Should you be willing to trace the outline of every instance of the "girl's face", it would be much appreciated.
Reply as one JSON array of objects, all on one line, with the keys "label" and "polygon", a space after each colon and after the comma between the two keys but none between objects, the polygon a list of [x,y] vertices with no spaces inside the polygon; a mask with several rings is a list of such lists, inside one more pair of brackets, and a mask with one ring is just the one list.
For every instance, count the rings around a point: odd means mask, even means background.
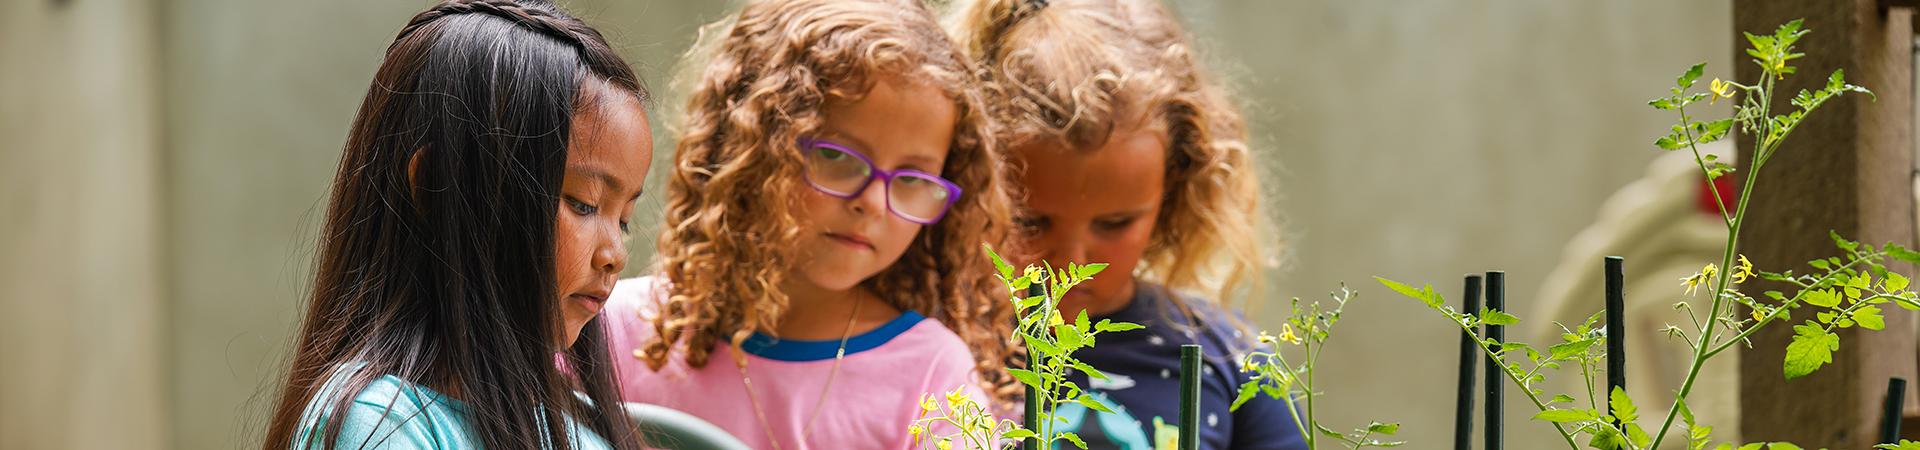
[{"label": "girl's face", "polygon": [[571,347],[583,328],[603,307],[628,256],[624,246],[628,218],[632,213],[652,158],[652,139],[646,119],[638,101],[622,94],[604,93],[622,99],[581,113],[573,121],[556,227],[556,270],[563,322],[558,349]]},{"label": "girl's face", "polygon": [[1119,128],[1102,147],[1085,152],[1047,143],[1024,145],[1013,150],[1025,163],[1024,180],[1028,195],[1017,221],[1022,227],[1026,246],[1053,267],[1064,268],[1070,262],[1078,264],[1107,263],[1110,267],[1070,291],[1059,306],[1068,318],[1085,309],[1090,315],[1108,314],[1125,306],[1134,294],[1133,273],[1150,240],[1162,200],[1166,154],[1165,132],[1148,127]]},{"label": "girl's face", "polygon": [[[808,138],[830,141],[865,155],[876,169],[885,171],[914,170],[941,176],[958,113],[951,101],[937,86],[887,76],[874,84],[866,96],[854,101],[830,101],[823,111],[826,118],[819,135]],[[803,183],[801,190],[803,233],[800,244],[803,257],[794,280],[809,283],[822,290],[843,291],[884,270],[901,256],[923,226],[889,212],[887,182],[877,175],[858,196],[843,198],[829,195]]]}]

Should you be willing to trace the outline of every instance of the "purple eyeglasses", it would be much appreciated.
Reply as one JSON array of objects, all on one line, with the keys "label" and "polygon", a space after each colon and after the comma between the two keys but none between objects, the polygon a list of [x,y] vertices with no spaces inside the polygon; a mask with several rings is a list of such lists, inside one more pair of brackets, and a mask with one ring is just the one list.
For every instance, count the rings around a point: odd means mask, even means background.
[{"label": "purple eyeglasses", "polygon": [[823,140],[802,138],[799,143],[806,166],[806,179],[812,187],[826,194],[841,198],[853,198],[862,194],[876,176],[885,182],[888,209],[894,214],[911,222],[928,225],[938,222],[950,206],[961,195],[961,188],[949,181],[929,173],[908,169],[889,171],[878,168],[865,155],[844,146]]}]

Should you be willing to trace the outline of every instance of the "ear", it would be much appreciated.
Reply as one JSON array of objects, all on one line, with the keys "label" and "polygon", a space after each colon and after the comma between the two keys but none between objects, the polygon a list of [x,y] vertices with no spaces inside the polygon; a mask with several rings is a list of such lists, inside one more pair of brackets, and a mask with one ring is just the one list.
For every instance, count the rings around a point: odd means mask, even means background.
[{"label": "ear", "polygon": [[423,155],[427,151],[426,147],[422,147],[415,152],[410,158],[407,171],[409,186],[417,185],[417,174],[418,166]]}]

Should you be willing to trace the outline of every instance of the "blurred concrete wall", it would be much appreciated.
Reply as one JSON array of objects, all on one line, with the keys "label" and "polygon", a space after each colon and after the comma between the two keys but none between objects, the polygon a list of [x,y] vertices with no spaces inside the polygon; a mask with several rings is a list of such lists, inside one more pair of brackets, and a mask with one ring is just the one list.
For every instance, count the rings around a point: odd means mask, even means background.
[{"label": "blurred concrete wall", "polygon": [[[11,14],[0,19],[0,450],[110,448],[253,448],[307,283],[318,221],[346,128],[388,41],[425,0],[4,0]],[[1593,220],[1598,204],[1660,153],[1649,144],[1672,119],[1644,105],[1689,64],[1708,60],[1710,77],[1731,73],[1730,7],[1728,0],[1394,0],[1170,0],[1243,94],[1288,239],[1286,268],[1272,273],[1269,296],[1317,298],[1343,281],[1362,290],[1327,355],[1324,417],[1332,426],[1363,425],[1367,419],[1405,423],[1401,436],[1424,448],[1442,445],[1449,433],[1452,329],[1412,300],[1392,297],[1369,278],[1375,275],[1457,291],[1459,274],[1492,269],[1510,271],[1510,301],[1520,315],[1569,237]],[[601,26],[657,91],[666,90],[668,69],[699,26],[732,9],[725,1],[571,1],[569,9]],[[633,272],[648,259],[660,203],[649,195],[640,207]],[[1514,449],[1558,440],[1514,407]],[[1265,324],[1279,318],[1277,302],[1258,317]],[[659,133],[657,158],[668,156],[667,133]]]}]

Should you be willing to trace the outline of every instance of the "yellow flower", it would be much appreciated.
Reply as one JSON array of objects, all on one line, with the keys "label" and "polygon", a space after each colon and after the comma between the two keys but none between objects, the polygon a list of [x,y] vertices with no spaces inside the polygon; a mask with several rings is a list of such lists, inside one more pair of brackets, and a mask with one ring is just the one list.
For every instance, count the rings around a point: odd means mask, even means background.
[{"label": "yellow flower", "polygon": [[1276,338],[1264,331],[1262,331],[1259,336],[1258,339],[1260,343],[1272,343],[1276,342]]},{"label": "yellow flower", "polygon": [[1759,310],[1753,310],[1752,315],[1756,321],[1763,321],[1765,317]]},{"label": "yellow flower", "polygon": [[932,394],[928,394],[922,397],[920,416],[923,417],[927,414],[937,409],[937,404]]},{"label": "yellow flower", "polygon": [[944,439],[937,443],[937,448],[940,450],[951,450],[951,444],[950,440],[944,440]]},{"label": "yellow flower", "polygon": [[964,394],[960,388],[956,388],[956,390],[945,395],[949,406],[955,406],[970,401],[970,399]]},{"label": "yellow flower", "polygon": [[1061,325],[1065,323],[1063,317],[1059,311],[1055,310],[1052,315],[1049,321],[1051,325]]},{"label": "yellow flower", "polygon": [[1300,336],[1296,335],[1294,330],[1290,323],[1283,325],[1282,333],[1280,339],[1288,341],[1296,344],[1300,344],[1302,340]]},{"label": "yellow flower", "polygon": [[1732,273],[1734,283],[1740,283],[1750,277],[1756,276],[1752,270],[1752,264],[1742,255],[1740,255],[1738,265]]},{"label": "yellow flower", "polygon": [[1733,98],[1732,87],[1733,89],[1733,83],[1723,81],[1717,78],[1710,82],[1710,88],[1715,95],[1710,98],[1710,105],[1720,97]]},{"label": "yellow flower", "polygon": [[1025,270],[1024,275],[1035,283],[1038,283],[1045,279],[1047,275],[1047,271],[1037,266],[1028,266]]},{"label": "yellow flower", "polygon": [[1713,264],[1708,264],[1701,272],[1691,276],[1682,279],[1684,285],[1687,286],[1687,295],[1693,295],[1695,288],[1717,273],[1717,266]]},{"label": "yellow flower", "polygon": [[910,436],[914,439],[917,440],[922,432],[922,428],[918,425],[912,425],[909,429]]}]

